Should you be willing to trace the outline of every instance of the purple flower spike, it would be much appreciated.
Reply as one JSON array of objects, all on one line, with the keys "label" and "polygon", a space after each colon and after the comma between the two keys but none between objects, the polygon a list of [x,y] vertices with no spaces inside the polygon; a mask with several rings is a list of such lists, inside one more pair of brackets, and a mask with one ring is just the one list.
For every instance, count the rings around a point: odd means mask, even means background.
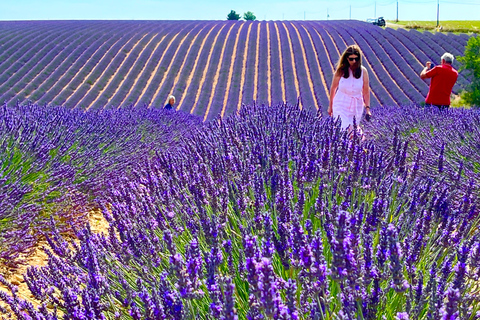
[{"label": "purple flower spike", "polygon": [[454,320],[459,319],[458,314],[458,305],[460,298],[460,293],[458,289],[455,289],[451,287],[447,290],[446,294],[447,300],[442,308],[440,312],[441,314],[441,320]]},{"label": "purple flower spike", "polygon": [[410,320],[409,315],[405,312],[398,312],[396,316],[395,315],[395,320]]}]

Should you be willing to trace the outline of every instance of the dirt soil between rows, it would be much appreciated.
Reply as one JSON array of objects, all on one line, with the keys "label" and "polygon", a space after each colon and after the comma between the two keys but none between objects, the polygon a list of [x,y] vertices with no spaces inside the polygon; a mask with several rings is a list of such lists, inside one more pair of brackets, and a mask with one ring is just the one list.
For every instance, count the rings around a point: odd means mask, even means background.
[{"label": "dirt soil between rows", "polygon": [[[47,261],[47,256],[42,248],[49,246],[45,239],[38,243],[32,255],[26,257],[27,264],[23,265],[16,269],[10,269],[0,265],[0,273],[9,281],[14,285],[18,287],[18,291],[17,295],[21,298],[31,302],[36,306],[40,306],[40,301],[36,300],[30,291],[23,277],[29,266],[38,266],[40,267],[46,265]],[[107,234],[109,225],[103,216],[100,210],[92,210],[89,215],[89,221],[92,232],[98,233],[102,232]],[[0,290],[9,292],[8,288],[1,284],[0,285]],[[4,303],[0,300],[0,306],[6,307]]]}]

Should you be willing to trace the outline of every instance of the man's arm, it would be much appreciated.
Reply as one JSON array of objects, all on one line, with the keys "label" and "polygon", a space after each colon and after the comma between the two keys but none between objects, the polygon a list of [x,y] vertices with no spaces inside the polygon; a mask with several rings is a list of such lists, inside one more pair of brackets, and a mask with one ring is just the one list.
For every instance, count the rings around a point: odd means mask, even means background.
[{"label": "man's arm", "polygon": [[420,78],[423,79],[430,78],[427,75],[427,73],[431,66],[431,62],[429,61],[427,61],[425,66],[423,70],[422,70],[420,74]]}]

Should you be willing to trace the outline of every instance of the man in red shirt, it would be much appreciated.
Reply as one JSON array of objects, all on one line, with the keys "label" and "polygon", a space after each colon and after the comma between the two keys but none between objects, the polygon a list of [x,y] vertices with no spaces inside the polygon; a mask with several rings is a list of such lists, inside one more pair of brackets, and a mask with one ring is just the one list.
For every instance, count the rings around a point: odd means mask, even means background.
[{"label": "man in red shirt", "polygon": [[440,109],[445,109],[450,107],[450,97],[452,89],[458,77],[458,72],[451,66],[454,59],[453,55],[449,53],[444,53],[441,58],[441,65],[431,68],[432,64],[429,60],[420,74],[421,79],[431,78],[430,88],[426,98],[426,104],[436,106]]}]

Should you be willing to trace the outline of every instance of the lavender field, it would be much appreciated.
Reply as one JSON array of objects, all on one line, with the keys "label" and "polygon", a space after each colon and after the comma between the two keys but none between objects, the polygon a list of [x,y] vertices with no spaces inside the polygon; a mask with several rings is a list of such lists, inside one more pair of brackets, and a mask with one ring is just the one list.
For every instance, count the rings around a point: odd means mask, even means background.
[{"label": "lavender field", "polygon": [[[140,108],[83,112],[64,108],[31,106],[3,107],[2,122],[3,133],[1,237],[2,261],[15,265],[41,236],[48,240],[46,264],[42,267],[30,267],[23,277],[32,298],[25,300],[5,276],[0,276],[0,313],[23,319],[479,319],[480,237],[479,225],[480,185],[480,111],[459,109],[446,111],[398,106],[375,108],[375,119],[364,125],[367,139],[341,131],[339,123],[297,106],[246,106],[236,115],[207,123],[186,113]],[[93,233],[82,214],[94,208],[100,208],[110,227],[103,233]]]},{"label": "lavender field", "polygon": [[[480,320],[480,110],[463,108],[444,110],[419,107],[429,88],[418,76],[425,60],[437,61],[445,50],[460,56],[469,36],[434,34],[380,28],[356,21],[290,22],[155,21],[53,21],[45,22],[0,22],[0,96],[5,102],[0,110],[0,317],[4,319],[67,320],[108,319],[282,319]],[[324,115],[334,64],[346,44],[359,43],[365,54],[364,63],[371,75],[373,120],[360,122],[365,136],[343,132],[339,121]],[[47,253],[42,265],[29,266],[18,281],[18,271],[38,249]],[[107,229],[95,232],[88,217],[94,212],[102,213]],[[167,94],[176,94],[178,111],[162,110]],[[469,81],[462,73],[453,91],[459,92]]]},{"label": "lavender field", "polygon": [[[244,104],[263,103],[270,105],[285,101],[295,103],[300,98],[300,106],[309,109],[326,110],[333,69],[339,55],[347,45],[358,43],[365,54],[364,63],[371,76],[372,106],[418,104],[423,101],[428,91],[428,84],[417,76],[428,59],[437,63],[445,50],[457,56],[462,54],[468,39],[467,35],[421,33],[416,31],[382,29],[364,22],[348,21],[268,21],[257,22],[205,21],[78,21],[0,22],[0,101],[10,106],[30,102],[42,105],[46,104],[84,110],[147,105],[159,108],[164,105],[169,94],[177,96],[177,108],[210,120],[219,114],[223,116],[234,113]],[[469,81],[461,72],[453,93],[458,93]],[[460,67],[456,61],[454,67]]]}]

